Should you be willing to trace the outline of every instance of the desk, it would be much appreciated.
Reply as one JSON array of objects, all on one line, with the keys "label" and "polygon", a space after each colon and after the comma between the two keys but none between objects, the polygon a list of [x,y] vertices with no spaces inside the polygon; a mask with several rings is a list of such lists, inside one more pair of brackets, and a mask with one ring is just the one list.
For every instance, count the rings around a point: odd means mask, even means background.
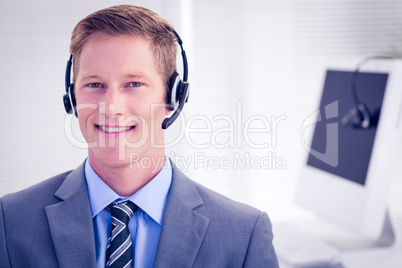
[{"label": "desk", "polygon": [[[392,246],[388,247],[373,247],[373,242],[368,240],[358,238],[352,234],[332,224],[319,219],[299,221],[287,222],[286,223],[299,231],[317,238],[333,246],[341,251],[341,255],[340,260],[345,268],[402,268],[402,244],[400,240],[401,238],[402,224],[402,218],[394,219],[396,240]],[[290,266],[279,258],[280,268],[295,268],[295,266]],[[275,234],[275,224],[281,224],[280,222],[276,223],[274,221],[274,236]]]}]

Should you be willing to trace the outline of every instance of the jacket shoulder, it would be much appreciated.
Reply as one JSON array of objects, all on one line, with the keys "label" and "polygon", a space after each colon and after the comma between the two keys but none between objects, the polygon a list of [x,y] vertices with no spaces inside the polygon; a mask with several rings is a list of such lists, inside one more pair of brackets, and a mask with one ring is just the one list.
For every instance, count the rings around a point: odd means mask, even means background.
[{"label": "jacket shoulder", "polygon": [[272,242],[273,238],[272,227],[269,217],[266,213],[248,205],[231,199],[220,194],[198,183],[193,181],[174,168],[173,173],[173,182],[175,198],[187,205],[196,213],[200,215],[208,221],[208,227],[193,267],[278,267],[277,259]]},{"label": "jacket shoulder", "polygon": [[43,203],[47,203],[46,201],[54,200],[55,198],[54,194],[60,186],[64,180],[71,171],[67,171],[47,179],[20,191],[4,195],[0,200],[3,204],[3,208],[6,208],[10,206],[16,206],[25,205],[29,204],[29,207]]},{"label": "jacket shoulder", "polygon": [[196,212],[201,214],[212,220],[215,219],[219,222],[226,222],[233,221],[237,222],[241,225],[253,226],[256,222],[260,215],[264,213],[256,208],[229,198],[198,183],[192,180],[182,173],[177,167],[173,166],[173,181],[172,185],[175,189],[173,191],[177,198],[182,200],[182,202],[188,202],[189,199],[191,204],[200,204],[195,207],[193,207]]},{"label": "jacket shoulder", "polygon": [[209,210],[216,216],[222,217],[226,219],[230,219],[239,221],[243,220],[250,221],[255,224],[255,221],[263,212],[251,206],[234,200],[229,198],[206,187],[195,182],[193,182],[200,196],[204,202],[204,206],[200,207],[207,214]]}]

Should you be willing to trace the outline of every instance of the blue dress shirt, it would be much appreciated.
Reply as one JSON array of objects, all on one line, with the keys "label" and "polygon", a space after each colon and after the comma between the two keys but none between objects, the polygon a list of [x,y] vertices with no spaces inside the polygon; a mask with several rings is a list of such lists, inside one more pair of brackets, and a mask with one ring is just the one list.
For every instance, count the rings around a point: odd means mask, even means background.
[{"label": "blue dress shirt", "polygon": [[139,208],[132,217],[129,223],[129,228],[133,244],[134,255],[134,263],[136,268],[147,267],[152,267],[155,257],[160,235],[163,216],[172,179],[172,168],[169,160],[166,156],[164,165],[161,170],[150,182],[140,189],[130,197],[121,197],[110,188],[94,171],[90,164],[88,158],[85,165],[85,171],[94,228],[97,268],[105,268],[106,251],[108,239],[111,231],[111,216],[110,212],[106,207],[115,200],[119,203],[128,200],[134,202]]}]

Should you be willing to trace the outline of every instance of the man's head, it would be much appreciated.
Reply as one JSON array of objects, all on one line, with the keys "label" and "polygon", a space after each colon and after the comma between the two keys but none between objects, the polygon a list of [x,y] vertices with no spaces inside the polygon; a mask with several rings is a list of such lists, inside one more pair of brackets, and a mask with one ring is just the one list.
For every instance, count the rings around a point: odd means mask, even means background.
[{"label": "man's head", "polygon": [[117,6],[98,11],[81,20],[73,31],[71,46],[71,51],[74,61],[74,90],[77,107],[78,119],[81,131],[89,146],[89,158],[92,166],[98,170],[109,167],[122,167],[131,164],[130,160],[142,158],[148,161],[152,159],[164,157],[164,132],[160,125],[170,111],[165,104],[167,87],[170,76],[176,71],[176,37],[172,28],[167,22],[152,11],[140,7],[128,6]]},{"label": "man's head", "polygon": [[74,81],[78,74],[79,70],[80,58],[82,49],[91,36],[104,35],[115,36],[128,35],[138,37],[143,37],[151,42],[156,65],[165,85],[166,89],[170,78],[176,70],[176,57],[177,47],[176,38],[172,26],[164,19],[154,12],[142,7],[127,5],[115,6],[100,10],[91,14],[79,22],[73,30],[70,47],[70,51],[73,56],[74,62],[73,69]]}]

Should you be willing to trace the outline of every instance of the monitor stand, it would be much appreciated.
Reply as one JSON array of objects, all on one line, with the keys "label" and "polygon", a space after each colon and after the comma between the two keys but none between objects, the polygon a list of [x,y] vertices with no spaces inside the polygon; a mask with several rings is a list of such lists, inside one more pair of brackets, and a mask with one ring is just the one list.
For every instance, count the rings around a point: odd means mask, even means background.
[{"label": "monitor stand", "polygon": [[333,267],[329,264],[342,264],[335,267],[354,268],[401,268],[402,260],[402,243],[401,239],[402,223],[402,218],[393,218],[387,211],[384,221],[382,232],[379,238],[375,241],[365,238],[360,237],[337,225],[319,217],[309,220],[301,220],[281,222],[274,222],[274,244],[282,268],[309,267]]},{"label": "monitor stand", "polygon": [[389,268],[398,268],[402,267],[402,245],[401,240],[402,222],[402,218],[396,219],[390,215],[389,210],[388,210],[385,217],[384,226],[380,238],[371,246],[367,248],[343,251],[341,255],[341,263],[346,268],[376,268],[380,267]]}]

